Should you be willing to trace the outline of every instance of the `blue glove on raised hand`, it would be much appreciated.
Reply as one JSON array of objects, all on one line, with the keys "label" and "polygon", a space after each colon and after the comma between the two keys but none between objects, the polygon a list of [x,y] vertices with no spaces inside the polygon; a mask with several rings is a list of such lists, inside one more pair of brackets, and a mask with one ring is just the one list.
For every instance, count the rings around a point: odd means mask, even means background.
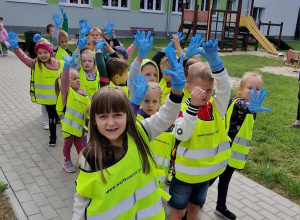
[{"label": "blue glove on raised hand", "polygon": [[10,45],[10,46],[12,49],[16,49],[19,48],[18,43],[18,35],[13,32],[10,31],[6,37],[7,41]]},{"label": "blue glove on raised hand", "polygon": [[80,30],[79,39],[83,39],[88,32],[89,34],[89,32],[92,28],[92,26],[88,25],[85,26]]},{"label": "blue glove on raised hand", "polygon": [[184,87],[186,82],[185,77],[183,65],[184,56],[182,55],[180,58],[179,63],[176,59],[176,55],[175,50],[176,49],[168,47],[170,48],[167,48],[166,53],[170,64],[171,70],[171,71],[164,69],[163,72],[168,75],[170,75],[172,86],[173,89],[178,90],[182,90]]},{"label": "blue glove on raised hand", "polygon": [[146,92],[149,87],[148,82],[148,76],[145,77],[145,80],[143,75],[136,75],[136,80],[131,79],[132,84],[133,84],[135,89],[134,94],[130,101],[135,104],[137,105],[141,105],[140,104],[145,97],[146,96]]},{"label": "blue glove on raised hand", "polygon": [[200,55],[205,59],[206,59],[210,66],[212,70],[220,70],[223,66],[222,60],[220,58],[218,54],[218,42],[216,39],[214,42],[211,40],[210,39],[207,43],[203,43],[203,50],[200,50]]},{"label": "blue glove on raised hand", "polygon": [[263,111],[267,111],[268,112],[272,110],[270,108],[266,108],[262,107],[262,103],[264,99],[267,94],[267,91],[263,91],[265,90],[262,88],[257,97],[257,91],[255,87],[253,92],[253,97],[250,91],[248,91],[248,96],[249,94],[250,100],[248,106],[248,108],[251,113],[255,113]]},{"label": "blue glove on raised hand", "polygon": [[[168,47],[175,48],[175,46],[174,42],[175,38],[173,36],[172,39],[170,43],[169,42],[168,46],[162,49],[163,50],[161,51],[166,53],[166,51]],[[184,33],[181,32],[179,32],[176,34],[179,39],[179,42],[183,40],[184,38],[185,37],[181,35]]]},{"label": "blue glove on raised hand", "polygon": [[70,67],[72,63],[75,58],[75,56],[69,56],[71,57],[64,55],[63,54],[64,65],[63,69],[68,70],[70,70]]},{"label": "blue glove on raised hand", "polygon": [[62,20],[58,13],[54,13],[52,17],[55,23],[55,27],[58,28],[60,28],[62,21]]},{"label": "blue glove on raised hand", "polygon": [[151,35],[151,31],[148,31],[147,37],[145,37],[145,33],[143,30],[138,36],[139,42],[140,42],[138,54],[137,56],[138,56],[145,59],[147,55],[147,53],[151,50],[153,43],[154,38]]},{"label": "blue glove on raised hand", "polygon": [[87,20],[85,19],[80,19],[79,22],[79,28],[81,31],[83,27],[87,26]]},{"label": "blue glove on raised hand", "polygon": [[201,36],[200,34],[196,34],[191,40],[189,46],[186,51],[186,58],[190,58],[198,54],[199,54],[200,50],[199,48],[205,41],[205,40],[203,37],[201,40]]},{"label": "blue glove on raised hand", "polygon": [[39,42],[42,38],[43,37],[39,34],[35,34],[33,38],[33,40],[35,43]]},{"label": "blue glove on raised hand", "polygon": [[81,50],[83,50],[85,47],[86,43],[88,39],[89,38],[86,38],[78,40],[77,47],[78,48]]},{"label": "blue glove on raised hand", "polygon": [[60,10],[62,14],[64,19],[69,19],[67,17],[67,13],[65,11],[63,7],[59,7]]},{"label": "blue glove on raised hand", "polygon": [[103,48],[105,44],[106,46],[107,42],[104,40],[98,40],[95,48],[96,52],[99,48],[103,53]]},{"label": "blue glove on raised hand", "polygon": [[112,21],[110,19],[106,25],[103,25],[104,28],[107,36],[112,37],[113,36],[113,32],[114,24],[116,24]]},{"label": "blue glove on raised hand", "polygon": [[133,43],[135,47],[137,47],[141,44],[140,43],[139,39],[140,41],[139,36],[141,34],[140,30],[137,30],[137,34],[133,35],[134,38],[134,42]]}]

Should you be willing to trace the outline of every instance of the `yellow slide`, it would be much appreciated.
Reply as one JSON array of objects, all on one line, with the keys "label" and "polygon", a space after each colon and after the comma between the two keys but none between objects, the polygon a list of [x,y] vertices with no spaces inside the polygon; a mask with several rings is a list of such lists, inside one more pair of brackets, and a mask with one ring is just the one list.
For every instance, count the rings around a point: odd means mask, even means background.
[{"label": "yellow slide", "polygon": [[268,40],[261,32],[256,26],[254,21],[252,17],[250,16],[246,17],[242,15],[241,14],[240,23],[240,27],[247,27],[247,28],[251,33],[259,42],[264,48],[267,52],[278,55],[278,56],[282,56],[283,54],[277,51],[274,47]]}]

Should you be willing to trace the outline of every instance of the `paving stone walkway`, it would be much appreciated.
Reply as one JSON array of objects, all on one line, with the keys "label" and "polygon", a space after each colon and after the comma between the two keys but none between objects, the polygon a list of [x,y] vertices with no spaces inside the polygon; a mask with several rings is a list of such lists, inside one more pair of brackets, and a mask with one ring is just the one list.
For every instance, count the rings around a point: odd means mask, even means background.
[{"label": "paving stone walkway", "polygon": [[[41,120],[41,110],[40,106],[31,102],[29,94],[30,69],[21,62],[18,59],[13,53],[9,52],[8,58],[0,56],[0,157],[0,180],[9,183],[10,187],[6,192],[12,204],[12,206],[19,220],[28,219],[32,220],[55,219],[63,219],[70,220],[72,216],[73,202],[73,198],[75,191],[75,181],[77,174],[69,174],[64,171],[61,166],[63,159],[62,151],[63,139],[60,132],[60,125],[58,125],[57,130],[58,137],[57,146],[53,148],[47,146],[49,134],[49,131],[43,130]],[[236,172],[235,171],[230,186],[228,200],[228,208],[237,215],[238,219],[253,219],[258,220],[263,219],[300,220],[300,206],[290,201]],[[222,219],[214,214],[217,195],[216,183],[209,190],[206,202],[201,212],[200,219]],[[72,148],[72,160],[75,165],[77,158],[75,148]],[[171,210],[166,206],[167,217]]]}]

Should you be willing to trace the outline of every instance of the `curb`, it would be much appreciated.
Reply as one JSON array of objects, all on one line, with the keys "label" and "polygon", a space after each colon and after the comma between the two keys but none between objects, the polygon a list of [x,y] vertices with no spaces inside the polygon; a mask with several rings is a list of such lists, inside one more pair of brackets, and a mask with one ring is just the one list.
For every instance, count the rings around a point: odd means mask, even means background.
[{"label": "curb", "polygon": [[8,184],[10,186],[8,186],[9,188],[4,191],[5,194],[9,200],[9,201],[14,212],[18,220],[28,220],[28,219],[25,213],[12,189],[1,168],[0,166],[0,180]]}]

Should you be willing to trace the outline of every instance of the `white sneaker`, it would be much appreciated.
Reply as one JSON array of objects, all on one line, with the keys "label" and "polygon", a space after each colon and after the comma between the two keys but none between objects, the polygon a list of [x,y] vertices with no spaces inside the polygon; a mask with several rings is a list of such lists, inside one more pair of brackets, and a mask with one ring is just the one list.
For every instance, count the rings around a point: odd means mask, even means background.
[{"label": "white sneaker", "polygon": [[45,123],[43,123],[43,129],[45,130],[49,130],[49,124]]}]

